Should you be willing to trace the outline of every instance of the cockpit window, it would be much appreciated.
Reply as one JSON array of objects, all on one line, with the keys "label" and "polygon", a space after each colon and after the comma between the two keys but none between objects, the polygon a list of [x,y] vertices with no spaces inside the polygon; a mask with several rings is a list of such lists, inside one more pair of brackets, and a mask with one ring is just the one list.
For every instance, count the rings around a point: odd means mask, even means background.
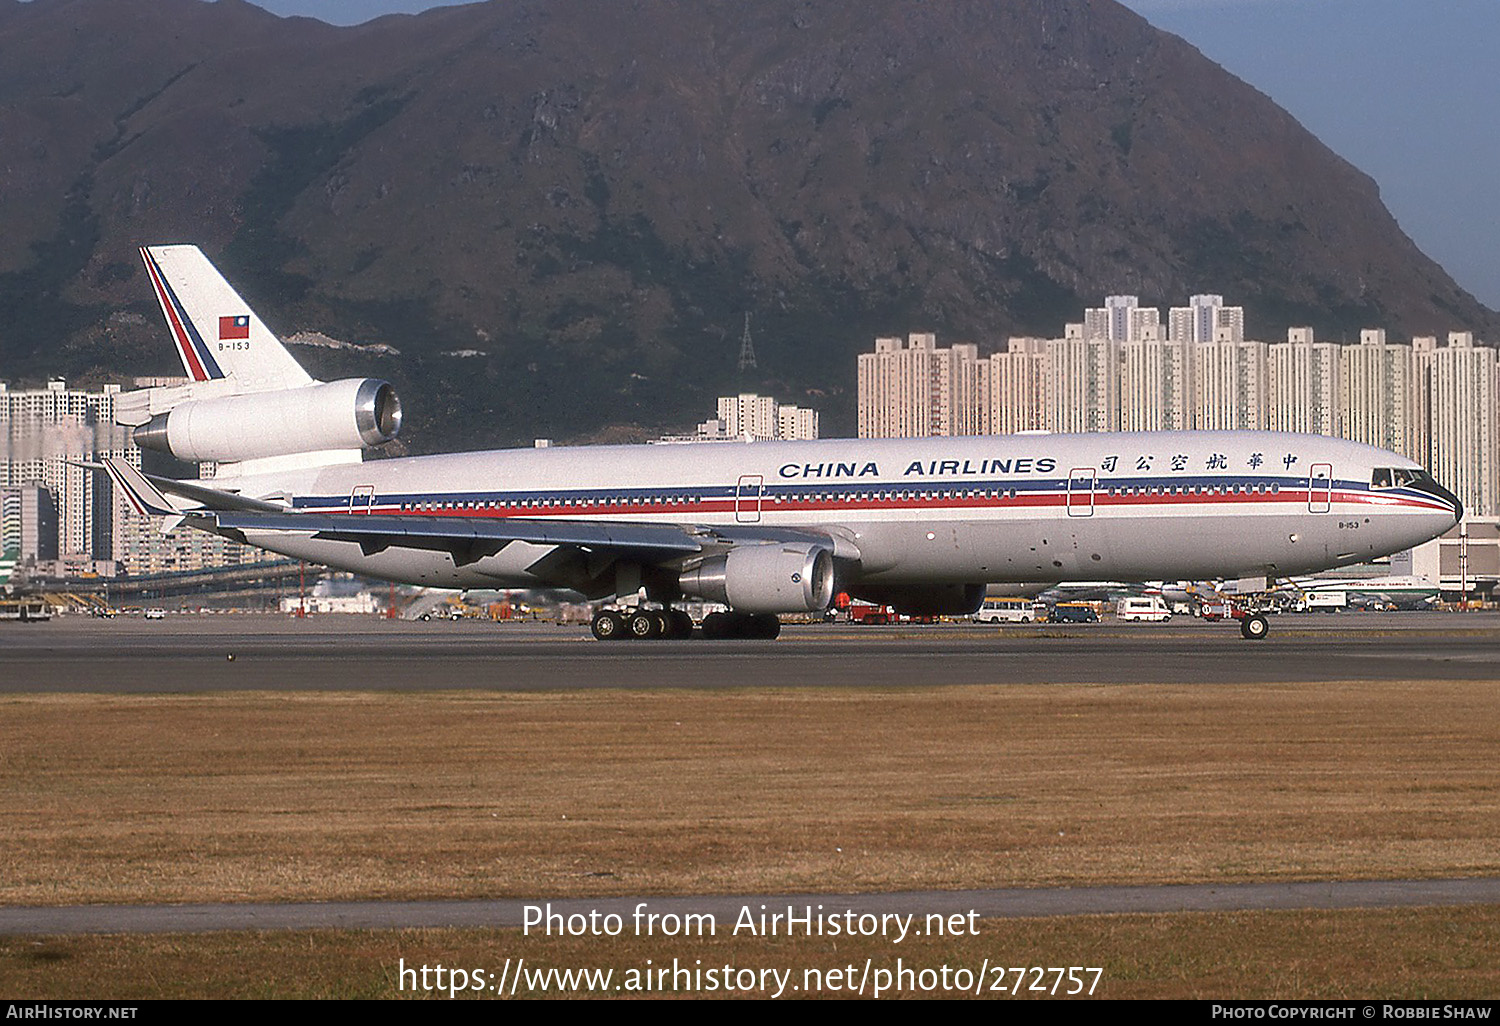
[{"label": "cockpit window", "polygon": [[1377,468],[1373,470],[1372,481],[1372,488],[1397,488],[1410,486],[1418,483],[1425,477],[1425,473],[1419,469],[1397,468]]}]

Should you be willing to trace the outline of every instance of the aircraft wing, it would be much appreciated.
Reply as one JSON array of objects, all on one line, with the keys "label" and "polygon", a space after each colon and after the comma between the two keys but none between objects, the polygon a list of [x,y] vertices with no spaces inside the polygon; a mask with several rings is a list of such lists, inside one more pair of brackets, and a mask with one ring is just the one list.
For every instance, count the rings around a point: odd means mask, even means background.
[{"label": "aircraft wing", "polygon": [[604,523],[562,520],[433,517],[346,513],[270,513],[255,511],[204,511],[193,515],[210,519],[218,529],[242,532],[305,532],[323,539],[358,542],[366,556],[393,547],[451,550],[465,563],[499,551],[512,542],[575,547],[653,562],[669,558],[699,554],[705,547],[692,536],[690,528],[666,524]]},{"label": "aircraft wing", "polygon": [[786,542],[821,545],[838,559],[858,560],[858,551],[844,538],[814,530],[763,527],[518,518],[433,517],[346,513],[271,513],[249,510],[198,510],[184,514],[190,523],[196,519],[209,522],[193,525],[232,532],[304,532],[321,539],[357,542],[368,556],[392,547],[451,551],[460,566],[498,552],[512,542],[576,549],[595,557],[625,558],[635,562],[658,563],[721,552],[735,546]]}]

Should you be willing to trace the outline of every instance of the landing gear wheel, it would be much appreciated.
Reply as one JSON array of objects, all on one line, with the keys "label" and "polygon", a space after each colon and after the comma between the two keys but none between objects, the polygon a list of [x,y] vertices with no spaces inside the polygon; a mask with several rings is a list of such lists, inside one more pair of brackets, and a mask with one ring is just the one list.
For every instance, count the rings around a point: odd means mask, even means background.
[{"label": "landing gear wheel", "polygon": [[625,625],[629,635],[633,639],[643,640],[660,638],[664,632],[665,626],[663,618],[659,614],[649,611],[640,611],[630,616],[626,621]]},{"label": "landing gear wheel", "polygon": [[689,614],[681,610],[670,610],[667,614],[667,626],[666,637],[676,640],[683,640],[691,637],[694,627],[693,620]]},{"label": "landing gear wheel", "polygon": [[745,636],[756,639],[765,640],[774,640],[779,636],[781,625],[779,618],[772,614],[761,614],[753,617],[746,626]]},{"label": "landing gear wheel", "polygon": [[591,624],[591,629],[595,638],[602,641],[617,640],[624,636],[624,620],[617,612],[606,610],[595,615]]},{"label": "landing gear wheel", "polygon": [[1262,640],[1268,635],[1269,625],[1265,616],[1260,614],[1254,614],[1244,618],[1241,622],[1241,629],[1242,637],[1249,640]]},{"label": "landing gear wheel", "polygon": [[730,618],[727,614],[716,612],[707,615],[700,624],[704,638],[711,640],[723,639],[730,636]]}]

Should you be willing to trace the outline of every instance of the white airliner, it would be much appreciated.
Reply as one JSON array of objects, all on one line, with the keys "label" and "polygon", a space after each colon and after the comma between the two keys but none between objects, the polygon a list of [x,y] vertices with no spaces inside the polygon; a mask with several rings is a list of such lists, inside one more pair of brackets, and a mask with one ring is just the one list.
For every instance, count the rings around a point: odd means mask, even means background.
[{"label": "white airliner", "polygon": [[1440,582],[1428,577],[1408,575],[1388,575],[1384,576],[1334,579],[1320,577],[1310,578],[1296,578],[1285,583],[1283,592],[1295,594],[1343,593],[1353,600],[1364,600],[1405,609],[1420,609],[1436,604],[1441,594]]},{"label": "white airliner", "polygon": [[[1460,503],[1415,463],[1377,448],[1325,437],[1254,432],[1043,435],[526,449],[362,461],[362,451],[396,437],[402,410],[390,384],[375,380],[314,382],[195,246],[164,246],[141,252],[190,383],[124,394],[117,409],[139,444],[190,461],[217,461],[216,476],[191,482],[148,477],[118,459],[104,465],[138,510],[299,559],[396,581],[446,588],[564,588],[609,601],[592,622],[597,638],[684,636],[694,629],[681,604],[704,599],[730,608],[703,621],[708,636],[776,637],[779,613],[824,610],[838,589],[915,614],[967,614],[980,606],[988,583],[1284,577],[1362,561],[1411,547],[1449,530],[1461,516]],[[1241,624],[1246,638],[1264,637],[1266,619],[1252,616]]]}]

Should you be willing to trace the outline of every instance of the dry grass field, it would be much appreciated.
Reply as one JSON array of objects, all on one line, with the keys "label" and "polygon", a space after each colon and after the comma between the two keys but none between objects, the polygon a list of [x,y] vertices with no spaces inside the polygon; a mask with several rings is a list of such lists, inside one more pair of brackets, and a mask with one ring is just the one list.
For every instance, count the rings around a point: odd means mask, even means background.
[{"label": "dry grass field", "polygon": [[[613,969],[615,985],[631,970],[672,965],[791,971],[795,987],[804,985],[804,971],[856,966],[856,978],[869,957],[878,968],[958,969],[979,975],[986,959],[1009,966],[1094,966],[1102,969],[1093,996],[1105,998],[1367,999],[1492,998],[1500,991],[1500,908],[1314,912],[1192,913],[985,921],[978,937],[910,939],[898,946],[880,940],[810,939],[755,941],[721,936],[711,940],[553,939],[523,937],[517,930],[326,931],[133,937],[0,938],[0,992],[34,999],[59,998],[449,998],[410,990],[421,977],[409,977],[403,991],[398,968],[442,965],[499,974],[506,959],[524,958],[533,969]],[[899,997],[961,997],[969,995],[929,990],[915,974]],[[519,987],[516,996],[579,996],[577,992]],[[986,971],[983,997],[1009,1000],[1012,994],[987,990],[997,979]],[[1045,974],[1040,983],[1067,991],[1069,984]],[[1004,973],[1000,981],[1009,989],[1016,974]],[[826,988],[818,996],[848,996]],[[1023,991],[1022,998],[1053,996]],[[748,996],[772,996],[772,988]]]},{"label": "dry grass field", "polygon": [[[1266,686],[1027,687],[430,694],[22,695],[0,701],[0,904],[842,891],[1032,885],[1445,876],[1500,873],[1500,694],[1491,683],[1413,682]],[[1500,907],[1319,912],[1200,913],[986,921],[978,938],[886,940],[666,940],[524,938],[517,930],[327,931],[123,937],[0,938],[0,992],[37,997],[399,997],[398,961],[498,970],[506,958],[526,956],[534,967],[631,969],[672,960],[801,971],[852,964],[975,967],[983,963],[1101,966],[1100,997],[1486,997],[1500,990]]]},{"label": "dry grass field", "polygon": [[870,690],[771,690],[432,694],[22,695],[0,700],[0,904],[852,891],[1030,885],[1457,876],[1500,873],[1500,689],[1489,683],[1412,682],[1279,686],[983,687]]}]

